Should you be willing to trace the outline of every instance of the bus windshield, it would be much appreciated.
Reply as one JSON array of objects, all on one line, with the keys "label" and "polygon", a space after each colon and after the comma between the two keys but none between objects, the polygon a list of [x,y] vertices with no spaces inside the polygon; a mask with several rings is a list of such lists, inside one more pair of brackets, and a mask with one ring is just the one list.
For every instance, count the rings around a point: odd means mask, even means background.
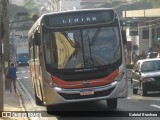
[{"label": "bus windshield", "polygon": [[28,58],[29,56],[29,54],[27,53],[19,53],[18,56],[18,58]]},{"label": "bus windshield", "polygon": [[44,33],[43,37],[44,41],[44,46],[45,58],[46,64],[55,69],[76,69],[93,68],[102,66],[110,64],[112,64],[120,59],[121,52],[120,43],[120,36],[117,27],[96,27],[98,28],[78,29],[53,31],[53,32]]}]

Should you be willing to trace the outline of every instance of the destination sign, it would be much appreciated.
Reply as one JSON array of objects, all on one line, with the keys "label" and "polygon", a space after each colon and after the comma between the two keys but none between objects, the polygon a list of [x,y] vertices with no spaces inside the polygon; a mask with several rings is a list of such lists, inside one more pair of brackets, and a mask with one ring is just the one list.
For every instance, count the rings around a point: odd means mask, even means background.
[{"label": "destination sign", "polygon": [[114,20],[115,16],[115,14],[113,10],[100,10],[96,11],[96,10],[94,11],[84,11],[68,12],[64,12],[57,14],[51,14],[44,16],[44,20],[45,24],[49,27],[61,27],[70,26],[83,25],[103,23],[112,22]]}]

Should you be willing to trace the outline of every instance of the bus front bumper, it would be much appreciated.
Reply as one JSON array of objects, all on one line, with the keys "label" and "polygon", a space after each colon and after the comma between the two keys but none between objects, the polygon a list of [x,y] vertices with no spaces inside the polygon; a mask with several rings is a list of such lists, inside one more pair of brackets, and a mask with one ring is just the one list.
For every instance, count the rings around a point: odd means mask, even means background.
[{"label": "bus front bumper", "polygon": [[[100,100],[104,100],[114,98],[122,98],[127,97],[127,93],[128,93],[127,89],[128,89],[127,85],[127,81],[126,80],[123,80],[119,81],[115,81],[112,83],[107,85],[94,87],[87,88],[73,89],[64,89],[57,87],[52,88],[51,93],[49,96],[49,98],[47,102],[46,100],[46,105],[51,105],[65,103],[76,102],[87,101]],[[127,87],[124,87],[125,86]]]}]

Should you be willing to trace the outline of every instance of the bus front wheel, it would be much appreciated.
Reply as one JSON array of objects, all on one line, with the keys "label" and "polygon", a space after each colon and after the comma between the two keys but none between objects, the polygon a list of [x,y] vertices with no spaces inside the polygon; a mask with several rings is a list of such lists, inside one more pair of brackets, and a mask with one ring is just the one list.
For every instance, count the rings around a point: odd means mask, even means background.
[{"label": "bus front wheel", "polygon": [[53,106],[54,105],[48,105],[46,106],[47,112],[48,114],[52,114]]},{"label": "bus front wheel", "polygon": [[108,109],[112,109],[113,110],[117,108],[117,98],[113,98],[115,99],[107,99],[106,102],[107,100],[107,105]]}]

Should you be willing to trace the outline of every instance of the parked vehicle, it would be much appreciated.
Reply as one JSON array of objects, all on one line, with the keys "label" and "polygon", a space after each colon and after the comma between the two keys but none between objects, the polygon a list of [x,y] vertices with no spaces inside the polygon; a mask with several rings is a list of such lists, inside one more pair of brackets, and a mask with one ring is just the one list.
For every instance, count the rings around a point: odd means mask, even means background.
[{"label": "parked vehicle", "polygon": [[133,94],[137,94],[138,90],[142,91],[141,92],[141,95],[145,96],[145,94],[146,96],[148,91],[160,91],[160,59],[158,58],[151,58],[153,59],[148,59],[138,60],[135,65],[132,71],[131,84],[133,92]]},{"label": "parked vehicle", "polygon": [[147,58],[160,58],[160,56],[158,52],[149,52],[147,56]]}]

